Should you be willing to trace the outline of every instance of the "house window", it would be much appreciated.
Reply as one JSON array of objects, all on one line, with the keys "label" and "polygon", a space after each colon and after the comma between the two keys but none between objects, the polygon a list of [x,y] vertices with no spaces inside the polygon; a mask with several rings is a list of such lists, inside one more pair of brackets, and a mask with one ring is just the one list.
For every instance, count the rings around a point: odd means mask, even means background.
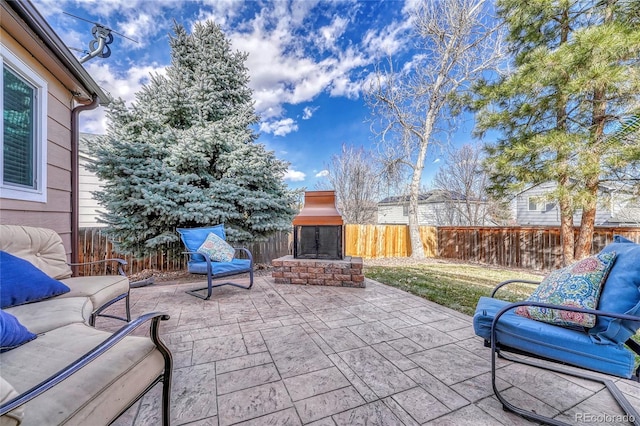
[{"label": "house window", "polygon": [[2,60],[1,87],[3,110],[3,118],[0,124],[1,143],[0,160],[0,197],[3,198],[42,202],[46,202],[46,149],[47,145],[46,128],[46,101],[47,87],[46,82],[3,46],[0,44],[0,52]]},{"label": "house window", "polygon": [[403,215],[404,217],[408,217],[408,209],[409,211],[408,205],[404,205],[402,206],[403,210]]},{"label": "house window", "polygon": [[541,201],[539,197],[528,197],[528,211],[549,211],[555,208],[555,202],[547,202]]}]

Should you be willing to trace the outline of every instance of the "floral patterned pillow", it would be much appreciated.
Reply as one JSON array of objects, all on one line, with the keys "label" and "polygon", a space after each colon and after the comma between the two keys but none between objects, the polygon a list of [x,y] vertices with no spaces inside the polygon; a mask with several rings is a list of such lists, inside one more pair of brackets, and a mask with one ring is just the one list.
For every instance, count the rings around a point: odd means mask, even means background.
[{"label": "floral patterned pillow", "polygon": [[[601,289],[614,262],[616,256],[616,252],[608,252],[589,257],[579,261],[569,266],[552,272],[544,279],[527,300],[565,306],[579,307],[587,309],[596,309]],[[588,328],[594,327],[596,320],[596,315],[539,307],[521,306],[515,309],[516,314],[532,319],[562,326],[580,326]]]},{"label": "floral patterned pillow", "polygon": [[235,249],[217,235],[213,233],[209,233],[207,237],[197,251],[204,254],[208,255],[212,261],[223,262],[229,262],[234,258]]}]

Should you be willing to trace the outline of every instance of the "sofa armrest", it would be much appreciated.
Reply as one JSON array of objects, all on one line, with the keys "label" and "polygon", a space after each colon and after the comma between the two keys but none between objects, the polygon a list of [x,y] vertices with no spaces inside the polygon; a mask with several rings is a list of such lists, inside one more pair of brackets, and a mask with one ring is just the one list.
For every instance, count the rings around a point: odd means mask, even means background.
[{"label": "sofa armrest", "polygon": [[73,267],[89,265],[100,264],[110,262],[116,262],[118,270],[119,275],[126,276],[123,267],[128,264],[125,260],[117,258],[111,258],[105,259],[95,261],[80,263],[68,263],[69,266]]},{"label": "sofa armrest", "polygon": [[[0,416],[5,414],[35,398],[54,387],[103,354],[147,321],[151,320],[150,329],[150,335],[153,342],[162,354],[165,360],[165,368],[171,369],[172,361],[171,354],[169,350],[159,338],[159,320],[169,320],[169,315],[159,312],[155,312],[142,315],[121,328],[110,336],[97,346],[64,368],[40,383],[0,406]],[[170,374],[170,372],[165,371],[165,374]]]}]

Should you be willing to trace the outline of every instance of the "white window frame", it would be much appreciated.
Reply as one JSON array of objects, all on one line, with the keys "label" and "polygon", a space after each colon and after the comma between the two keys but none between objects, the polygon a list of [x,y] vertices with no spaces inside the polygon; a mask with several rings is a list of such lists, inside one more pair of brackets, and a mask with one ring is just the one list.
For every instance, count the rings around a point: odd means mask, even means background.
[{"label": "white window frame", "polygon": [[[0,56],[3,70],[6,65],[14,73],[35,87],[35,119],[34,140],[36,157],[34,175],[36,188],[28,188],[10,184],[5,184],[3,180],[4,150],[0,149],[0,198],[47,203],[47,93],[47,82],[4,46],[0,43]],[[0,148],[4,147],[4,118],[0,122]],[[4,102],[4,95],[3,72],[0,72],[0,102]]]},{"label": "white window frame", "polygon": [[[529,196],[527,199],[528,207],[528,211],[534,211],[545,212],[553,210],[556,206],[556,202],[552,201],[541,201],[540,196]],[[535,208],[533,210],[531,207],[532,202],[535,204]],[[534,201],[533,199],[538,199],[538,201]]]}]

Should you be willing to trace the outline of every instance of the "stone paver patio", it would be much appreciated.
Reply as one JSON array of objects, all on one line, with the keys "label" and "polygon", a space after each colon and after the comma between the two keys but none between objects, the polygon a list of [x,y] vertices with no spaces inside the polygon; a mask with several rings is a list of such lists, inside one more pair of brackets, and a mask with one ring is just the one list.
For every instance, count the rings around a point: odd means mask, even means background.
[{"label": "stone paver patio", "polygon": [[[163,311],[172,315],[162,326],[162,336],[174,355],[171,425],[328,425],[461,425],[530,424],[525,420],[504,411],[492,392],[490,382],[490,352],[474,334],[470,317],[368,279],[366,289],[277,284],[269,277],[258,277],[251,291],[228,287],[217,288],[211,300],[205,301],[186,294],[185,289],[196,288],[200,283],[164,284],[132,289],[132,313],[134,317],[146,312]],[[601,385],[512,363],[500,361],[499,386],[505,390],[503,395],[517,404],[577,425],[587,418],[609,424],[623,413]],[[158,385],[114,423],[119,426],[160,424]],[[619,385],[634,406],[640,408],[640,385],[622,379]],[[97,327],[115,329],[119,324],[98,318]]]}]

